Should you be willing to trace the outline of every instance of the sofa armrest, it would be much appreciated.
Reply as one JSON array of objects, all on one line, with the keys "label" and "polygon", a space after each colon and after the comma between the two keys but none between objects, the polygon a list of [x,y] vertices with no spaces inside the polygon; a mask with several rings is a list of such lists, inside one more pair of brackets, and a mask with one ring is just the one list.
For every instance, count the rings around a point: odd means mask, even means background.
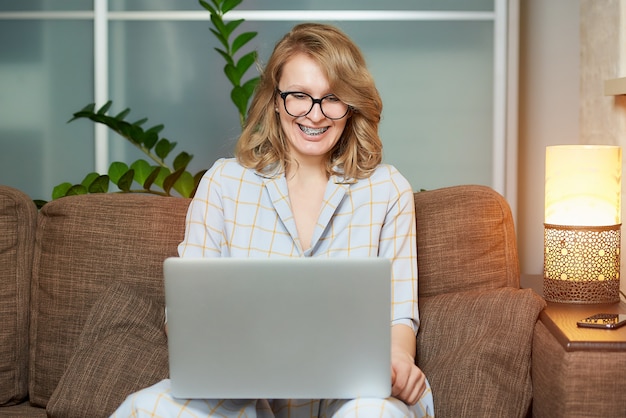
[{"label": "sofa armrest", "polygon": [[37,210],[32,200],[25,194],[18,190],[5,186],[0,186],[0,313],[2,320],[0,331],[0,405],[13,405],[27,399],[28,383],[28,340],[30,288],[33,252],[35,237]]},{"label": "sofa armrest", "polygon": [[420,299],[421,324],[417,340],[417,362],[428,378],[432,388],[437,416],[488,416],[525,417],[532,400],[530,368],[533,331],[539,314],[546,303],[531,290],[523,290],[506,287],[499,289],[450,293]]}]

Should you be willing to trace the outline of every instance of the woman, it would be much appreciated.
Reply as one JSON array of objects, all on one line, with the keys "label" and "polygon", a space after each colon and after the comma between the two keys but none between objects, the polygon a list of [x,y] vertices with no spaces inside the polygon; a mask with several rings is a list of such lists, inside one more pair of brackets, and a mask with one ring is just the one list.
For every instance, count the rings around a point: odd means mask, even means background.
[{"label": "woman", "polygon": [[330,25],[302,24],[296,26],[278,42],[266,66],[251,105],[246,125],[236,147],[236,159],[220,159],[205,175],[189,208],[184,241],[179,246],[180,257],[384,257],[392,260],[392,397],[387,399],[325,400],[181,400],[170,396],[168,379],[130,396],[114,416],[307,416],[333,417],[356,416],[433,416],[432,396],[424,375],[414,362],[416,337],[418,325],[416,244],[413,194],[409,183],[394,167],[382,164],[382,145],[378,133],[382,102],[360,50],[345,34]]}]

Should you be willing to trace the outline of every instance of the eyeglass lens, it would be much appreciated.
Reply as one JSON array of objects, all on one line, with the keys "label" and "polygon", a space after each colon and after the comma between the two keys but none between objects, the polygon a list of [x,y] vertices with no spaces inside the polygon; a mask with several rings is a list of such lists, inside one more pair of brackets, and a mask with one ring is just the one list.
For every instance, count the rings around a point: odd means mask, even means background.
[{"label": "eyeglass lens", "polygon": [[320,99],[315,99],[306,93],[298,92],[288,92],[286,93],[281,93],[281,97],[283,97],[285,109],[291,116],[298,117],[307,115],[316,103],[320,105],[322,113],[329,119],[340,119],[346,115],[349,107],[334,95],[329,95],[325,96]]}]

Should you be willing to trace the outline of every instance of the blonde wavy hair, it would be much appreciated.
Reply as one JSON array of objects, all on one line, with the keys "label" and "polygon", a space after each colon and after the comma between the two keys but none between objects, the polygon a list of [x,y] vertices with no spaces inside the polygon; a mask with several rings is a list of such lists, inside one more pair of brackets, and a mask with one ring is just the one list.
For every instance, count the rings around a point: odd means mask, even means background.
[{"label": "blonde wavy hair", "polygon": [[296,54],[304,53],[318,63],[329,82],[332,93],[350,107],[345,128],[340,139],[330,153],[326,165],[327,174],[343,176],[346,180],[368,178],[382,159],[382,144],[378,132],[382,109],[382,101],[361,51],[348,36],[335,27],[323,24],[307,23],[297,25],[278,42],[262,73],[248,112],[245,126],[236,146],[235,156],[242,165],[268,175],[284,172],[293,162],[290,158],[287,142],[275,109],[278,85],[285,63]]}]

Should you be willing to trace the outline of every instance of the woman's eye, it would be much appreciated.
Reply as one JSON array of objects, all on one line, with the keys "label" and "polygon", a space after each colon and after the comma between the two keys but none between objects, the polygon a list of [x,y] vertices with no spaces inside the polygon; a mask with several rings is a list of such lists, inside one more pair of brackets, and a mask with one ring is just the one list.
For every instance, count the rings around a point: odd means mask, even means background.
[{"label": "woman's eye", "polygon": [[306,94],[302,93],[292,93],[292,96],[297,99],[305,99],[309,97]]},{"label": "woman's eye", "polygon": [[336,96],[332,95],[324,97],[326,98],[324,99],[327,100],[330,102],[340,102],[340,101]]}]

